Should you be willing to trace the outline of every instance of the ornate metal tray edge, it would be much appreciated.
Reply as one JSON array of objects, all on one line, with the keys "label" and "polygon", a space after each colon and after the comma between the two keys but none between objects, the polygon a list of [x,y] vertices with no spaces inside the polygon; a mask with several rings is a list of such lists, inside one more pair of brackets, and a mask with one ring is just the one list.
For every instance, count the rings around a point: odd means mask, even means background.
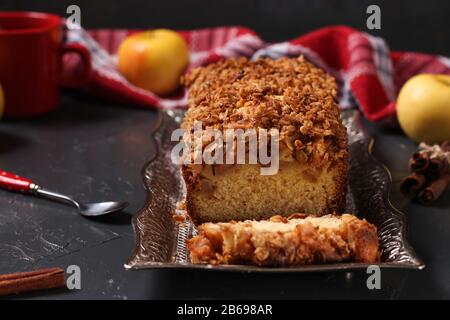
[{"label": "ornate metal tray edge", "polygon": [[[240,265],[222,265],[218,266],[190,264],[185,241],[196,233],[195,227],[189,221],[175,222],[173,215],[179,214],[177,205],[184,195],[184,186],[178,168],[172,164],[170,158],[171,142],[170,133],[178,127],[183,115],[182,111],[159,112],[158,123],[152,133],[152,138],[157,151],[145,165],[142,172],[145,186],[148,191],[147,198],[143,207],[133,218],[132,223],[136,238],[136,245],[131,256],[125,266],[126,270],[150,269],[198,269],[224,271],[277,273],[282,272],[302,272],[347,271],[367,268],[369,264],[353,262],[276,268],[268,268]],[[407,223],[406,215],[394,207],[388,199],[392,180],[388,169],[372,155],[373,138],[369,137],[360,122],[359,113],[354,110],[344,111],[342,118],[349,134],[350,162],[349,187],[347,201],[347,210],[364,214],[364,218],[377,225],[382,253],[381,261],[378,265],[382,268],[423,269],[426,265],[415,253],[407,239]]]}]

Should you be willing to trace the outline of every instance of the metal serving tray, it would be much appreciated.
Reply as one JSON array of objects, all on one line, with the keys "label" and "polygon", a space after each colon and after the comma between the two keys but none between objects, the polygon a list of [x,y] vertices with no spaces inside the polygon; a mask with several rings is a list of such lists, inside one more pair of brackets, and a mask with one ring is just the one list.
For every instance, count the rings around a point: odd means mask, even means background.
[{"label": "metal serving tray", "polygon": [[[179,127],[183,115],[182,111],[160,112],[159,122],[152,136],[157,146],[157,152],[143,168],[143,177],[148,194],[144,207],[134,216],[133,223],[136,236],[136,246],[125,267],[132,270],[150,268],[167,268],[210,269],[226,271],[251,272],[302,272],[347,270],[367,268],[368,264],[352,262],[271,268],[242,265],[203,265],[191,263],[185,241],[196,234],[195,226],[189,221],[176,222],[172,215],[179,213],[177,203],[185,197],[184,185],[178,166],[171,163],[170,154],[173,143],[170,138],[172,131]],[[383,268],[396,268],[423,269],[425,265],[407,241],[407,220],[405,214],[394,208],[389,201],[389,190],[391,183],[390,172],[371,155],[373,140],[364,129],[360,121],[359,111],[353,110],[342,111],[342,117],[348,133],[350,154],[350,164],[348,185],[347,206],[346,210],[366,219],[377,226],[382,254],[379,266]]]}]

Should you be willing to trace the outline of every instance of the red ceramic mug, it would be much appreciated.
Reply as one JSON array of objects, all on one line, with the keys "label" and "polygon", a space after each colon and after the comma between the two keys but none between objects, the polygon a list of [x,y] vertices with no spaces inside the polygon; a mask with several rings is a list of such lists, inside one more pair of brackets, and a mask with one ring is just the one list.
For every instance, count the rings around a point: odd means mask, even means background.
[{"label": "red ceramic mug", "polygon": [[[4,116],[9,118],[26,117],[46,113],[56,108],[59,103],[59,91],[61,85],[70,87],[82,85],[88,79],[91,68],[90,54],[86,48],[76,44],[68,44],[63,42],[63,28],[62,19],[58,16],[50,14],[33,12],[0,12],[0,82],[3,88],[5,104]],[[83,64],[83,73],[75,78],[62,78],[62,59],[65,53],[73,53],[78,54]]]}]

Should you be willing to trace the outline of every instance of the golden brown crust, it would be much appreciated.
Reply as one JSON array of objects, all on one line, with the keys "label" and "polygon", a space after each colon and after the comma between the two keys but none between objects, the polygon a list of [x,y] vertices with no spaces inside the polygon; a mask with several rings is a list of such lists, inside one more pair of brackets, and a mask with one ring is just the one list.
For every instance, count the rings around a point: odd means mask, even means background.
[{"label": "golden brown crust", "polygon": [[197,211],[194,206],[193,199],[194,189],[193,191],[194,182],[193,180],[191,171],[187,168],[188,167],[184,165],[182,166],[181,167],[181,172],[186,188],[186,197],[185,201],[186,209],[187,214],[189,215],[192,221],[195,225],[199,225],[200,224],[209,221],[203,221],[202,216],[197,214]]},{"label": "golden brown crust", "polygon": [[192,263],[225,264],[249,264],[261,266],[287,266],[318,263],[325,263],[347,261],[354,261],[370,263],[376,262],[379,257],[377,230],[375,226],[350,214],[345,214],[341,216],[329,215],[320,217],[302,216],[295,216],[287,219],[280,216],[275,216],[268,220],[220,223],[207,223],[199,226],[199,234],[187,241]]},{"label": "golden brown crust", "polygon": [[[201,121],[203,129],[212,128],[222,130],[230,128],[251,128],[278,129],[280,133],[280,162],[294,160],[299,164],[298,169],[310,174],[313,180],[322,171],[333,170],[332,174],[334,183],[330,184],[326,193],[328,198],[326,204],[317,205],[315,213],[325,214],[335,212],[340,212],[344,209],[348,167],[348,152],[346,130],[341,121],[338,106],[336,102],[337,87],[334,78],[305,60],[301,55],[297,58],[285,58],[275,59],[263,58],[251,61],[245,58],[228,59],[196,69],[183,78],[182,82],[189,90],[189,107],[182,124],[184,129],[192,130],[195,121]],[[228,221],[221,218],[215,220],[205,214],[204,210],[199,209],[200,191],[209,189],[212,195],[215,189],[203,176],[204,164],[183,165],[181,169],[187,190],[186,204],[187,211],[196,224],[208,221]],[[264,218],[273,214],[272,208],[254,213],[245,218]],[[276,208],[276,212],[288,213],[306,209],[299,206],[293,211]],[[222,197],[220,201],[233,201],[232,197],[227,199]],[[245,212],[242,210],[229,210],[233,212]],[[227,169],[233,165],[221,165]]]},{"label": "golden brown crust", "polygon": [[302,56],[296,58],[282,58],[274,60],[269,58],[261,58],[251,62],[246,58],[226,59],[213,64],[195,69],[183,78],[182,82],[189,90],[189,107],[182,124],[183,128],[192,130],[195,121],[201,121],[203,128],[213,128],[221,130],[232,128],[251,128],[278,129],[280,134],[280,149],[286,149],[297,161],[313,163],[318,167],[331,162],[338,161],[346,157],[347,148],[346,131],[341,122],[339,109],[336,102],[337,86],[334,78],[305,60]]},{"label": "golden brown crust", "polygon": [[342,161],[335,163],[338,168],[339,175],[335,176],[334,179],[336,183],[334,193],[329,199],[327,210],[326,212],[330,213],[335,212],[340,213],[344,212],[346,203],[347,183],[349,166],[348,161],[348,154],[347,149],[344,155]]}]

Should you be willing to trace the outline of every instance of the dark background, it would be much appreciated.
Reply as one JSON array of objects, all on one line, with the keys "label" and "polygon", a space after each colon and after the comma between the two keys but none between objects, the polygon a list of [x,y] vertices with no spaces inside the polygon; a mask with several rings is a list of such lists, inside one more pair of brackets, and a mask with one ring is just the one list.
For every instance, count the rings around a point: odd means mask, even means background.
[{"label": "dark background", "polygon": [[61,0],[53,1],[31,0],[0,0],[0,10],[26,10],[47,11],[65,15],[67,6],[74,4],[80,5],[82,15],[82,26],[86,28],[138,28],[161,27],[188,29],[224,25],[243,25],[255,30],[267,41],[276,41],[289,39],[323,26],[337,24],[344,24],[366,31],[366,8],[373,3],[381,7],[381,29],[369,33],[385,37],[393,50],[409,50],[450,55],[450,41],[448,33],[450,26],[450,0],[423,0],[419,1],[403,0],[386,0],[382,1],[372,0],[221,0],[200,1],[196,0],[175,1],[171,0],[130,0],[122,1],[100,0]]},{"label": "dark background", "polygon": [[[134,246],[134,237],[129,218],[142,207],[147,194],[142,185],[141,168],[154,151],[150,136],[152,126],[156,123],[157,112],[99,101],[86,96],[64,95],[59,110],[38,118],[0,122],[0,168],[24,175],[51,189],[73,195],[84,201],[127,199],[131,205],[124,214],[98,219],[84,219],[73,209],[41,199],[0,191],[0,274],[46,267],[78,265],[82,272],[82,290],[74,291],[63,290],[21,295],[23,299],[117,299],[214,298],[305,298],[389,299],[404,298],[450,299],[450,234],[449,193],[432,208],[406,203],[398,191],[399,180],[407,173],[407,161],[416,146],[398,130],[384,131],[374,125],[369,126],[375,138],[374,155],[390,169],[394,179],[392,202],[408,214],[410,242],[427,265],[424,271],[382,270],[382,289],[370,291],[366,287],[367,274],[363,271],[305,274],[275,274],[269,275],[207,271],[151,270],[128,272],[123,267]],[[86,28],[101,28],[105,27],[132,28],[164,27],[184,29],[237,24],[252,28],[269,41],[285,40],[322,26],[333,24],[345,24],[365,30],[366,9],[369,4],[379,4],[382,12],[382,30],[369,33],[385,37],[392,49],[422,51],[450,56],[449,26],[450,16],[450,1],[326,1],[322,0],[298,1],[176,1],[166,0],[158,1],[130,0],[113,2],[104,0],[74,1],[0,0],[0,10],[26,10],[49,11],[63,15],[69,4],[78,4],[82,11],[82,25]]]}]

